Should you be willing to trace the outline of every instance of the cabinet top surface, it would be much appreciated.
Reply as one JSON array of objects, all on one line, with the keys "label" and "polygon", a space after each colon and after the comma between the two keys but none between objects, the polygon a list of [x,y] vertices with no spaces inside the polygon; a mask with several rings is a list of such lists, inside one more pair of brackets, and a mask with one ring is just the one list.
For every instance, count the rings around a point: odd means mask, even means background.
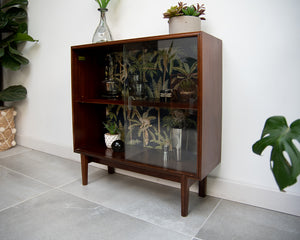
[{"label": "cabinet top surface", "polygon": [[145,37],[128,39],[118,40],[105,42],[97,43],[92,43],[80,45],[72,46],[71,48],[75,50],[76,49],[92,48],[97,47],[113,45],[130,43],[137,42],[149,41],[158,40],[170,39],[188,37],[196,37],[202,34],[210,35],[206,33],[201,31],[197,31],[199,32],[191,32],[185,33],[171,34],[161,35]]}]

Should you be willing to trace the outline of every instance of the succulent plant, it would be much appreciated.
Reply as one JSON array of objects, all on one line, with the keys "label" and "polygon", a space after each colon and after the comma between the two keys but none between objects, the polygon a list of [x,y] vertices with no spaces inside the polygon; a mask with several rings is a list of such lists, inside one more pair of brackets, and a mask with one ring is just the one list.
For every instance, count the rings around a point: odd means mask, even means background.
[{"label": "succulent plant", "polygon": [[205,20],[205,18],[200,16],[203,15],[204,15],[205,9],[204,4],[201,4],[201,6],[198,2],[197,5],[186,6],[187,4],[179,1],[177,6],[172,6],[163,14],[164,18],[170,18],[178,16],[191,16],[200,17],[201,20]]}]

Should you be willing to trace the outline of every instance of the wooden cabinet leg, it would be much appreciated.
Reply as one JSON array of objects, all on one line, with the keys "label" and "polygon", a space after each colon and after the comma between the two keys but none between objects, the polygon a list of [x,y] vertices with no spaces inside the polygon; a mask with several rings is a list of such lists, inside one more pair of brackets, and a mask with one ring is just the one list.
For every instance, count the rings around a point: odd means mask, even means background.
[{"label": "wooden cabinet leg", "polygon": [[181,216],[184,217],[188,215],[189,196],[189,187],[188,178],[185,176],[183,176],[181,182]]},{"label": "wooden cabinet leg", "polygon": [[114,174],[115,172],[115,168],[114,167],[108,166],[108,173],[110,174]]},{"label": "wooden cabinet leg", "polygon": [[207,182],[207,177],[206,177],[201,181],[199,181],[199,191],[198,193],[200,197],[204,197],[206,196]]},{"label": "wooden cabinet leg", "polygon": [[83,154],[81,154],[81,165],[82,181],[82,185],[87,185],[88,183],[88,156],[87,156]]}]

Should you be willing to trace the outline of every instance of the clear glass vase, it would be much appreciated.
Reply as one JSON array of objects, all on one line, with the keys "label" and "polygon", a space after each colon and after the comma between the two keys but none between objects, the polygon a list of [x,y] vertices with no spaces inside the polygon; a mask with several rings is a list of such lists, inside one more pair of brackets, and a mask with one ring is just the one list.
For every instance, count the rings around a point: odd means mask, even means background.
[{"label": "clear glass vase", "polygon": [[100,12],[100,21],[98,27],[97,27],[95,32],[93,36],[92,42],[95,43],[100,42],[113,41],[111,33],[106,21],[106,15],[105,15],[108,10],[109,9],[104,8],[100,8],[98,9]]}]

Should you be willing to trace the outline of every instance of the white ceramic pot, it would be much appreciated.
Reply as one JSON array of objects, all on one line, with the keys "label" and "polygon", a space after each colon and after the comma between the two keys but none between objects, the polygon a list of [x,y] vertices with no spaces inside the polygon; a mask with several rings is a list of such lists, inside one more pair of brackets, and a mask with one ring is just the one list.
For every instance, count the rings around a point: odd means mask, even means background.
[{"label": "white ceramic pot", "polygon": [[116,134],[112,135],[108,133],[105,133],[104,135],[105,139],[105,143],[107,147],[107,148],[111,148],[112,143],[117,140],[120,140],[121,135],[120,134]]},{"label": "white ceramic pot", "polygon": [[179,16],[177,17],[173,17],[169,19],[169,33],[172,34],[177,33],[190,32],[201,31],[201,20],[199,17],[191,16]]}]

